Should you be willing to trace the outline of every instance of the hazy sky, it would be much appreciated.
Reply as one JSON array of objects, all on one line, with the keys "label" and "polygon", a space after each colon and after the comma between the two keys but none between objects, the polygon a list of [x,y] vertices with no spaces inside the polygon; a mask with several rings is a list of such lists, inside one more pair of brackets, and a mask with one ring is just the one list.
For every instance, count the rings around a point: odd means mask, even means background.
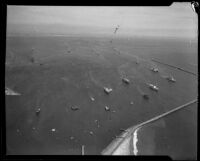
[{"label": "hazy sky", "polygon": [[192,9],[190,3],[176,3],[169,7],[131,7],[129,6],[125,7],[113,6],[109,7],[99,6],[79,6],[81,7],[75,6],[7,6],[7,34],[18,33],[40,33],[63,34],[113,34],[114,30],[117,25],[120,25],[117,35],[148,36],[161,36],[186,37],[197,37],[197,26],[198,22],[197,15]]}]

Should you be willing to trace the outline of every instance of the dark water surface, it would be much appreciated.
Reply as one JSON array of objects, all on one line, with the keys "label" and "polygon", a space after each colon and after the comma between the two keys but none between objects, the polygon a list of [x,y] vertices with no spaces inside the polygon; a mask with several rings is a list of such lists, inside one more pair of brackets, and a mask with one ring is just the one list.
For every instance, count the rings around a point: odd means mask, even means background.
[{"label": "dark water surface", "polygon": [[137,137],[138,141],[136,145],[137,145],[138,155],[167,155],[176,160],[196,160],[197,158],[197,120],[196,122],[197,114],[197,110],[196,105],[197,107],[196,103],[192,105],[191,105],[186,108],[171,114],[155,122],[149,124],[139,129],[137,133]]},{"label": "dark water surface", "polygon": [[[131,40],[121,39],[114,40],[111,45],[109,39],[97,38],[49,37],[7,37],[6,68],[6,86],[20,93],[22,96],[6,96],[6,133],[8,154],[81,154],[81,145],[85,145],[85,154],[99,154],[112,140],[114,136],[120,134],[120,128],[124,129],[142,122],[194,99],[197,97],[197,77],[151,61],[151,58],[155,58],[166,63],[176,65],[197,73],[197,44],[188,45],[188,41],[136,39]],[[150,90],[146,83],[156,84],[159,88],[158,93]],[[183,117],[179,117],[176,126],[185,122],[185,119],[189,119],[190,115],[185,114]],[[195,134],[196,128],[197,116],[195,111],[191,123]],[[170,74],[176,79],[176,83],[170,83],[164,78]],[[110,95],[106,95],[103,91],[103,87],[111,87],[113,90]],[[123,84],[120,79],[125,76],[132,82],[128,85]],[[150,67],[157,67],[160,73],[152,73]],[[73,105],[79,106],[79,110],[76,111],[70,110]],[[145,93],[149,95],[149,100],[143,99],[142,94]],[[111,112],[105,111],[105,106],[110,106]],[[35,112],[39,108],[42,109],[38,117]],[[33,57],[34,63],[30,62]],[[93,102],[90,97],[95,99]],[[89,134],[92,130],[93,135]],[[54,132],[50,129],[56,129]],[[133,105],[129,103],[133,101]]]}]

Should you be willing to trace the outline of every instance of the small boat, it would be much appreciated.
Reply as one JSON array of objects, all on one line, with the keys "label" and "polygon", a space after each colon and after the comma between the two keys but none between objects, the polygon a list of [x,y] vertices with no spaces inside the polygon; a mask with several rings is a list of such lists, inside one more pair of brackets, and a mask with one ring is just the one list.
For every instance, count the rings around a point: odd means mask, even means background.
[{"label": "small boat", "polygon": [[108,94],[113,91],[112,90],[111,88],[104,87],[104,91],[107,95]]},{"label": "small boat", "polygon": [[151,68],[151,71],[156,72],[158,72],[158,69],[156,68]]},{"label": "small boat", "polygon": [[149,88],[155,91],[158,91],[160,89],[158,87],[152,84],[149,84]]},{"label": "small boat", "polygon": [[127,84],[131,83],[129,82],[131,81],[126,78],[122,78],[122,81]]},{"label": "small boat", "polygon": [[91,136],[92,135],[95,134],[91,131],[89,132]]},{"label": "small boat", "polygon": [[171,76],[170,76],[166,78],[168,81],[172,82],[176,82],[176,80]]},{"label": "small boat", "polygon": [[36,112],[37,117],[40,113],[41,109],[39,107],[36,111]]},{"label": "small boat", "polygon": [[55,132],[57,130],[54,128],[50,130],[53,132]]},{"label": "small boat", "polygon": [[94,97],[90,97],[91,101],[95,101]]},{"label": "small boat", "polygon": [[79,110],[79,107],[77,106],[71,106],[71,109],[74,111]]},{"label": "small boat", "polygon": [[110,108],[107,106],[105,106],[105,110],[108,111],[110,111]]}]

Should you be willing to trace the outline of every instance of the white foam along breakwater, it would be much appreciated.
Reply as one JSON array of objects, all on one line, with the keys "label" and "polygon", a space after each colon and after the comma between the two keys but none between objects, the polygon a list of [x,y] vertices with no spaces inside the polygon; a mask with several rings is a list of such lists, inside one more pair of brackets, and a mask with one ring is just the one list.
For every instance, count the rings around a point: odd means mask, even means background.
[{"label": "white foam along breakwater", "polygon": [[139,129],[139,128],[135,130],[133,134],[133,154],[136,155],[138,154],[137,143],[138,142],[137,133]]},{"label": "white foam along breakwater", "polygon": [[129,131],[131,134],[133,131],[133,154],[136,155],[138,154],[137,144],[138,140],[137,135],[139,133],[137,133],[139,129],[149,123],[151,123],[160,119],[170,114],[179,110],[192,104],[198,101],[197,100],[197,99],[194,100],[189,102],[185,104],[180,106],[173,109],[158,116],[144,122],[136,126],[135,127],[133,130]]},{"label": "white foam along breakwater", "polygon": [[[131,136],[134,137],[132,139],[133,146],[131,152],[130,150],[130,154],[132,154],[137,155],[138,153],[137,144],[138,140],[137,135],[139,133],[137,133],[139,129],[147,125],[150,123],[154,122],[168,115],[184,108],[192,104],[197,102],[197,99],[195,99],[191,101],[175,108],[169,111],[155,117],[139,124],[135,126],[129,128],[122,138],[116,142],[114,141],[105,149],[102,152],[103,155],[114,155],[115,151],[119,148],[126,139]],[[113,145],[114,145],[110,150],[109,148]]]}]

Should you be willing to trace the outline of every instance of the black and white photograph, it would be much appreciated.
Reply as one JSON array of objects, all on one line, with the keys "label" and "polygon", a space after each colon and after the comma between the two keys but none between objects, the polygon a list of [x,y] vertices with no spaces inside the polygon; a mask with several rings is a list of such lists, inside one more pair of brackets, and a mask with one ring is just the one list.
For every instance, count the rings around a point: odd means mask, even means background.
[{"label": "black and white photograph", "polygon": [[197,160],[197,115],[198,81],[198,15],[194,7],[199,6],[197,2],[175,2],[168,6],[67,6],[23,5],[6,5],[6,42],[5,65],[5,119],[6,141],[6,155],[123,155],[142,156],[148,155],[153,156],[168,156],[172,159],[179,160]]}]

